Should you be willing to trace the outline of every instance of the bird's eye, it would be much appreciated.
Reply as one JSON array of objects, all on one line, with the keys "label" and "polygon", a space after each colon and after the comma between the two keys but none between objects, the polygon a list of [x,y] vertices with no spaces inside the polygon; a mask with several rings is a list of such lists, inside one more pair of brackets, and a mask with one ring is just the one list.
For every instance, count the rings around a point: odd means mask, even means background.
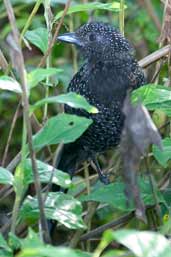
[{"label": "bird's eye", "polygon": [[96,39],[96,38],[95,34],[89,34],[89,41],[95,41]]}]

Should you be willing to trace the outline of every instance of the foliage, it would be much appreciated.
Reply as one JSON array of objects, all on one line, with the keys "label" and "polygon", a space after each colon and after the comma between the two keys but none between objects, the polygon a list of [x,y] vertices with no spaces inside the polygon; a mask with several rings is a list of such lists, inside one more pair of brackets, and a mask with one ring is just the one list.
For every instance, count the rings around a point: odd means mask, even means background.
[{"label": "foliage", "polygon": [[[95,180],[94,170],[84,163],[84,172],[81,172],[71,181],[70,175],[53,167],[62,145],[76,140],[92,124],[92,120],[88,118],[90,113],[94,114],[98,113],[98,109],[90,104],[84,97],[74,93],[66,93],[66,88],[75,71],[80,64],[74,49],[58,43],[54,44],[44,66],[40,65],[42,58],[46,54],[58,23],[64,13],[64,6],[67,0],[31,0],[11,0],[20,34],[20,42],[24,56],[24,69],[27,86],[27,95],[30,104],[28,114],[31,121],[33,132],[32,142],[36,155],[35,163],[43,190],[42,197],[44,204],[46,218],[57,221],[57,235],[53,240],[54,246],[43,242],[39,232],[39,220],[41,212],[34,186],[35,178],[27,137],[25,122],[22,82],[18,68],[14,41],[7,45],[6,39],[11,29],[4,3],[0,2],[0,117],[0,133],[1,137],[0,154],[0,194],[2,214],[0,241],[0,256],[8,257],[45,256],[97,257],[118,256],[161,257],[169,257],[171,249],[169,240],[165,236],[170,236],[171,226],[170,209],[171,205],[170,196],[170,180],[171,139],[170,124],[171,110],[170,69],[170,56],[166,56],[162,61],[152,65],[145,70],[149,84],[135,90],[132,94],[132,103],[142,102],[150,112],[153,119],[162,136],[163,150],[153,145],[142,159],[139,169],[139,186],[142,200],[146,207],[147,225],[137,219],[135,206],[132,202],[128,207],[128,200],[125,194],[125,186],[120,171],[120,166],[116,152],[112,151],[99,158],[103,170],[112,170],[113,183],[105,186]],[[152,9],[141,1],[135,0],[94,2],[74,0],[71,4],[60,29],[60,33],[67,30],[71,31],[78,27],[92,17],[96,20],[108,22],[119,28],[121,14],[125,14],[125,34],[134,45],[139,60],[159,48],[158,40],[160,33],[153,15],[153,13],[161,26],[164,6],[158,0],[148,1]],[[63,104],[80,109],[86,113],[87,118],[63,113]],[[54,193],[46,190],[52,187],[68,188],[68,195],[62,192]],[[110,225],[113,220],[117,221],[112,227],[114,231],[107,231],[101,236],[104,226]],[[96,242],[90,232],[95,228],[95,237],[101,240]],[[8,224],[12,223],[11,233],[6,228],[6,219]],[[121,13],[120,2],[125,3]],[[126,220],[122,221],[122,215],[128,215]],[[125,226],[120,231],[115,228]],[[85,242],[84,236],[91,240]],[[54,153],[58,144],[58,152]],[[11,192],[15,193],[9,198]],[[24,233],[21,232],[24,225]]]}]

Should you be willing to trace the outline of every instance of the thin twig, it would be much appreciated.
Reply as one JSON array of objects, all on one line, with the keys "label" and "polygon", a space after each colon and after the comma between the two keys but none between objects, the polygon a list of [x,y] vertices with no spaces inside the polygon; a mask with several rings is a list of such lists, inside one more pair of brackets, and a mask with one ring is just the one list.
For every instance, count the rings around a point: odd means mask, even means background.
[{"label": "thin twig", "polygon": [[68,0],[66,3],[63,13],[63,14],[57,26],[53,37],[51,42],[50,43],[48,48],[45,54],[41,60],[38,66],[39,67],[45,66],[43,65],[45,64],[47,57],[48,57],[50,53],[52,48],[54,45],[56,41],[57,35],[58,37],[59,32],[64,20],[64,18],[67,12],[72,0]]},{"label": "thin twig", "polygon": [[25,33],[28,29],[32,21],[32,20],[36,14],[38,10],[40,5],[42,2],[42,0],[37,0],[39,1],[36,1],[35,5],[28,19],[27,20],[27,21],[21,33],[20,38],[20,45],[21,43],[21,42]]},{"label": "thin twig", "polygon": [[[32,137],[32,131],[31,122],[29,116],[29,103],[27,95],[27,85],[25,73],[24,60],[19,41],[19,33],[16,24],[16,22],[12,6],[9,0],[4,0],[4,4],[5,4],[8,16],[11,26],[14,39],[15,40],[13,48],[16,53],[17,58],[16,63],[17,63],[21,81],[22,93],[23,100],[24,122],[27,130],[28,142],[29,150],[32,164],[34,179],[35,187],[38,200],[39,207],[40,213],[41,231],[41,235],[44,241],[46,242],[50,242],[50,238],[48,232],[48,228],[46,219],[44,211],[43,200],[41,194],[41,186],[39,178],[38,169],[37,171],[36,157],[35,152],[33,148]],[[15,229],[18,213],[20,203],[18,199],[17,198],[15,208],[13,211],[11,230],[11,232],[15,233]]]},{"label": "thin twig", "polygon": [[161,190],[165,190],[166,188],[167,187],[168,187],[169,182],[171,175],[170,169],[162,178],[158,183],[157,187]]},{"label": "thin twig", "polygon": [[158,50],[147,56],[139,61],[139,65],[143,68],[145,68],[155,62],[164,57],[168,55],[171,50],[171,46],[170,45],[166,45],[166,46]]},{"label": "thin twig", "polygon": [[164,60],[162,59],[158,61],[156,65],[156,69],[154,74],[151,80],[151,83],[155,83],[159,75],[164,63]]},{"label": "thin twig", "polygon": [[52,186],[53,177],[54,177],[55,168],[58,167],[59,161],[60,161],[63,150],[63,148],[64,144],[62,143],[60,143],[57,148],[55,155],[53,159],[53,166],[54,168],[52,169],[50,178],[46,188],[46,193],[44,198],[44,202],[46,200],[48,192],[49,192]]},{"label": "thin twig", "polygon": [[149,181],[152,193],[154,199],[155,207],[157,214],[160,220],[160,224],[162,224],[161,215],[161,209],[158,201],[157,190],[156,191],[157,186],[155,182],[151,173],[150,172],[150,167],[148,155],[146,159],[145,157],[145,165],[147,170],[148,178],[149,176]]},{"label": "thin twig", "polygon": [[4,153],[2,160],[2,164],[0,165],[4,166],[5,164],[6,159],[8,151],[12,136],[13,132],[16,122],[19,112],[21,103],[21,101],[20,101],[16,109],[11,125],[9,134],[5,148]]},{"label": "thin twig", "polygon": [[13,171],[21,160],[21,152],[17,153],[17,154],[7,166],[6,168],[11,172],[13,172]]},{"label": "thin twig", "polygon": [[120,30],[123,35],[124,35],[124,0],[120,0],[120,12],[119,16]]},{"label": "thin twig", "polygon": [[128,223],[130,219],[132,219],[134,216],[134,212],[132,212],[130,213],[125,215],[114,221],[110,222],[95,229],[81,236],[80,240],[90,240],[88,239],[96,237],[100,235],[104,232],[104,231],[108,229],[122,226]]},{"label": "thin twig", "polygon": [[[88,224],[89,222],[92,218],[97,208],[98,204],[99,203],[93,202],[91,202],[89,206],[89,211],[85,217],[84,220],[85,224]],[[83,234],[84,230],[80,229],[82,230],[78,230],[74,235],[71,240],[69,245],[71,248],[75,248],[78,243],[80,240],[81,235]]]},{"label": "thin twig", "polygon": [[[87,162],[84,162],[84,171],[86,184],[87,192],[88,196],[91,192],[91,190],[89,177],[90,173],[89,175],[89,171],[88,167]],[[87,223],[87,230],[90,231],[91,229],[91,219],[89,219]],[[87,205],[87,212],[88,214],[91,210],[92,206],[91,207],[91,202],[88,202]],[[90,246],[90,241],[88,241],[86,247],[86,251],[90,252],[91,244]]]},{"label": "thin twig", "polygon": [[2,71],[6,71],[7,67],[8,69],[8,64],[6,59],[5,56],[4,56],[2,51],[1,50],[0,48],[0,67],[4,70]]},{"label": "thin twig", "polygon": [[[75,47],[74,46],[74,45],[71,46],[72,54],[73,66],[74,72],[75,74],[78,70],[77,55],[77,52]],[[74,31],[74,28],[73,17],[74,16],[70,15],[69,24],[69,31]]]}]

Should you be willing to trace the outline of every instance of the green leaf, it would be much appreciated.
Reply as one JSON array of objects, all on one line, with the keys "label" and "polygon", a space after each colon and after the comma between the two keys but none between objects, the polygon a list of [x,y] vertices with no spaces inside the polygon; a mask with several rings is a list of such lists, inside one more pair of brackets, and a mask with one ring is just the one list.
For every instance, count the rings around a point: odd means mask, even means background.
[{"label": "green leaf", "polygon": [[81,136],[83,132],[87,129],[92,122],[92,120],[83,117],[79,117],[75,115],[71,115],[63,113],[49,119],[45,125],[33,138],[33,144],[35,149],[37,150],[47,145],[51,145],[61,143],[59,142],[67,143],[75,141],[77,138]]},{"label": "green leaf", "polygon": [[0,184],[14,185],[13,184],[14,178],[10,171],[2,167],[0,167]]},{"label": "green leaf", "polygon": [[56,256],[63,257],[91,257],[92,255],[80,251],[79,253],[75,250],[69,248],[59,247],[55,247],[48,245],[44,245],[44,246],[32,248],[28,248],[21,250],[23,251],[16,256],[19,257],[52,257]]},{"label": "green leaf", "polygon": [[52,257],[56,256],[63,257],[91,257],[91,255],[87,253],[81,251],[75,250],[69,248],[59,247],[55,247],[51,245],[45,244],[41,241],[39,235],[29,228],[29,232],[27,237],[23,239],[20,239],[22,248],[20,252],[17,256],[18,257]]},{"label": "green leaf", "polygon": [[3,237],[1,233],[0,235],[0,256],[5,257],[13,257],[12,251],[10,247],[9,247],[7,243]]},{"label": "green leaf", "polygon": [[[124,183],[120,182],[116,182],[105,186],[99,187],[86,196],[82,196],[79,200],[86,201],[96,201],[102,203],[106,203],[112,206],[117,209],[128,212],[134,210],[135,208],[133,205],[127,206],[127,200],[125,194],[125,190],[124,192],[125,187]],[[151,205],[155,204],[155,200],[151,189],[151,185],[148,178],[144,179],[145,178],[139,178],[139,186],[141,194],[141,197],[144,202],[145,205]],[[158,198],[158,202],[165,202],[160,192],[158,190],[157,194]]]},{"label": "green leaf", "polygon": [[6,169],[2,167],[0,167],[0,184],[6,184],[13,185],[14,178],[10,171],[9,171]]},{"label": "green leaf", "polygon": [[125,251],[121,250],[108,250],[110,251],[106,251],[104,255],[100,256],[103,257],[119,257],[119,256],[121,257],[126,256],[124,257],[128,256],[126,257],[132,257],[132,256],[125,253]]},{"label": "green leaf", "polygon": [[28,85],[31,89],[32,88],[38,85],[38,83],[46,79],[47,77],[52,76],[59,73],[59,72],[63,72],[62,71],[61,69],[51,68],[45,68],[47,69],[42,68],[38,68],[36,69],[31,72],[27,74],[27,79]]},{"label": "green leaf", "polygon": [[0,89],[4,90],[13,91],[13,92],[21,94],[22,92],[20,84],[15,80],[11,77],[7,76],[1,76],[0,79]]},{"label": "green leaf", "polygon": [[75,250],[68,248],[52,246],[53,245],[44,244],[40,239],[39,235],[35,233],[32,229],[29,228],[29,232],[26,238],[22,239],[20,239],[21,245],[21,250],[17,257],[52,257],[56,256],[65,257],[67,256],[72,257],[91,257],[91,255],[87,253],[81,251]]},{"label": "green leaf", "polygon": [[5,257],[14,257],[13,253],[12,252],[11,250],[10,252],[4,249],[0,249],[0,256]]},{"label": "green leaf", "polygon": [[166,138],[162,140],[163,149],[162,151],[155,145],[153,145],[153,148],[152,148],[155,159],[164,167],[166,168],[168,165],[168,161],[171,160],[171,140],[170,138]]},{"label": "green leaf", "polygon": [[[85,228],[85,226],[82,219],[82,207],[80,202],[72,197],[72,196],[59,192],[54,192],[56,193],[49,192],[45,202],[45,214],[48,219],[51,219],[56,220],[67,227],[71,229]],[[20,217],[23,219],[29,220],[33,221],[38,219],[39,217],[39,212],[38,203],[37,199],[30,196],[24,201],[24,202],[20,212]]]},{"label": "green leaf", "polygon": [[[132,96],[132,100],[133,102],[137,102],[138,100],[142,101],[142,102],[148,109],[153,110],[159,108],[165,108],[170,106],[171,104],[171,91],[167,88],[163,86],[151,84],[148,84],[133,91]],[[160,105],[162,104],[163,106]]]},{"label": "green leaf", "polygon": [[111,232],[112,236],[115,240],[129,249],[136,255],[134,256],[143,257],[170,257],[171,250],[171,246],[169,240],[168,240],[162,235],[158,233],[146,231],[126,230],[122,229],[124,230],[120,230],[113,232]]},{"label": "green leaf", "polygon": [[[40,181],[44,183],[48,183],[50,180],[50,178],[53,171],[53,176],[52,183],[63,187],[64,188],[68,188],[71,184],[71,180],[69,174],[66,173],[56,169],[52,166],[43,162],[36,160],[37,167],[39,175]],[[24,165],[24,170],[25,174],[24,179],[24,183],[28,185],[34,182],[33,174],[32,169],[31,161],[30,159],[26,159]]]},{"label": "green leaf", "polygon": [[21,248],[21,243],[19,238],[14,234],[10,232],[9,231],[8,238],[8,245],[12,248],[10,249],[17,250]]},{"label": "green leaf", "polygon": [[96,107],[94,107],[88,103],[86,99],[82,96],[78,94],[71,92],[70,93],[64,94],[58,96],[50,97],[43,99],[39,101],[31,107],[31,111],[34,111],[36,108],[41,106],[47,103],[61,103],[66,104],[72,107],[77,108],[81,108],[86,110],[87,112],[92,113],[98,113],[98,111]]},{"label": "green leaf", "polygon": [[[68,8],[67,14],[70,14],[85,11],[102,10],[112,11],[115,12],[119,12],[120,10],[120,4],[119,2],[105,3],[91,2],[93,3],[88,3],[84,4],[74,5]],[[60,11],[55,17],[54,22],[55,22],[62,17],[63,13],[63,11]],[[126,5],[125,6],[126,8]]]},{"label": "green leaf", "polygon": [[20,165],[18,165],[15,172],[13,186],[14,184],[14,190],[17,196],[19,197],[23,197],[23,193],[26,191],[27,187],[27,186],[24,182],[24,172],[23,167],[20,163]]},{"label": "green leaf", "polygon": [[47,51],[48,47],[48,33],[46,28],[38,27],[40,28],[33,29],[35,30],[27,31],[25,35],[25,36],[27,40],[31,42],[31,43],[37,47],[44,53]]},{"label": "green leaf", "polygon": [[26,238],[22,239],[20,239],[21,245],[21,249],[28,248],[38,248],[42,246],[44,246],[44,244],[40,239],[39,235],[32,230],[32,228],[29,228],[28,230],[28,234]]},{"label": "green leaf", "polygon": [[[52,183],[64,187],[62,188],[67,188],[71,185],[71,181],[70,176],[66,173],[56,169],[52,166],[42,162],[38,160],[36,160],[38,172],[39,173],[40,181],[44,183],[48,183],[50,180],[52,172],[53,170],[53,176]],[[27,189],[29,184],[34,182],[34,179],[32,169],[31,161],[30,159],[26,159],[23,165],[23,170],[21,164],[17,167],[14,178],[14,182],[13,183],[16,194],[22,196],[23,194]]]}]

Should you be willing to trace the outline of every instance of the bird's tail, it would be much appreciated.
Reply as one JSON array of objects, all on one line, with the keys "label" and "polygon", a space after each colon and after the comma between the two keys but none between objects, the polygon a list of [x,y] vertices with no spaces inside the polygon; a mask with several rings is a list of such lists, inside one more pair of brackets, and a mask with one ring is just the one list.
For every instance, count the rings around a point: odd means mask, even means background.
[{"label": "bird's tail", "polygon": [[56,166],[58,169],[63,171],[69,173],[71,177],[74,175],[75,170],[76,170],[79,159],[79,147],[74,143],[69,143],[71,144],[66,144],[64,145],[60,155],[59,160],[57,160]]},{"label": "bird's tail", "polygon": [[[58,154],[57,153],[56,168],[58,169],[69,174],[71,178],[73,177],[74,173],[75,172],[77,167],[78,159],[79,154],[78,149],[75,144],[69,143],[71,144],[66,144],[61,147],[63,148],[60,148]],[[67,189],[65,189],[61,187],[54,184],[52,186],[52,191],[55,192],[67,192]]]}]

